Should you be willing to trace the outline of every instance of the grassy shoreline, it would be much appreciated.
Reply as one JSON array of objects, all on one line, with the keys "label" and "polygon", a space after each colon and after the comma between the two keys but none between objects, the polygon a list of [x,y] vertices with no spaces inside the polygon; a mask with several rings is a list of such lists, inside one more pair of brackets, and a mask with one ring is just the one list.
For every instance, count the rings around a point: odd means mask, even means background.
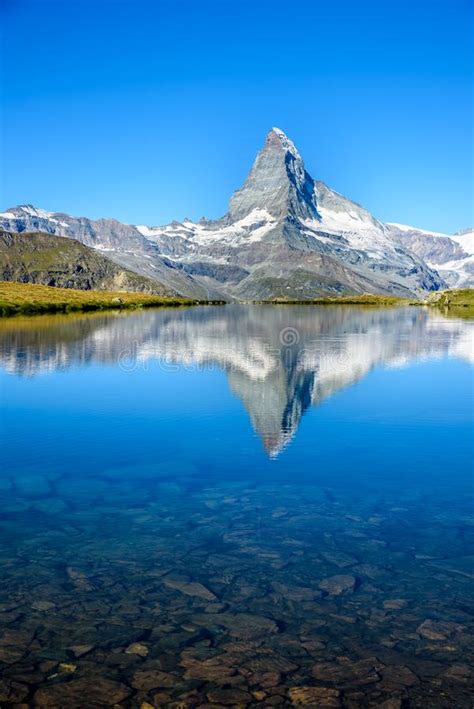
[{"label": "grassy shoreline", "polygon": [[443,315],[467,319],[474,319],[474,289],[452,289],[430,293],[423,304],[442,312]]},{"label": "grassy shoreline", "polygon": [[345,305],[374,305],[379,306],[406,305],[410,304],[410,300],[393,296],[389,296],[372,294],[364,294],[360,295],[334,296],[320,297],[302,300],[278,298],[269,300],[250,301],[254,304],[275,305]]},{"label": "grassy shoreline", "polygon": [[[226,304],[223,300],[202,300],[163,296],[141,293],[67,289],[33,284],[26,284],[9,281],[0,281],[0,316],[26,315],[100,311],[105,310],[125,310],[158,307],[177,307],[195,305],[209,305]],[[267,305],[351,305],[385,307],[416,306],[425,306],[441,308],[470,317],[474,314],[474,288],[461,290],[447,290],[430,293],[425,300],[413,300],[392,296],[369,294],[321,297],[303,300],[277,298],[270,300],[251,301],[252,304]]]},{"label": "grassy shoreline", "polygon": [[474,310],[474,289],[450,289],[428,293],[425,299],[414,300],[400,297],[375,294],[318,297],[313,299],[302,300],[278,298],[269,300],[252,301],[257,304],[286,305],[352,305],[375,306],[425,306],[456,310],[461,309]]},{"label": "grassy shoreline", "polygon": [[451,289],[430,293],[423,304],[434,306],[452,308],[474,308],[474,289]]},{"label": "grassy shoreline", "polygon": [[78,312],[87,312],[114,309],[134,309],[154,307],[177,307],[202,304],[219,304],[224,301],[209,301],[195,300],[178,297],[161,296],[143,293],[82,290],[59,288],[41,285],[0,281],[0,316],[27,315]]}]

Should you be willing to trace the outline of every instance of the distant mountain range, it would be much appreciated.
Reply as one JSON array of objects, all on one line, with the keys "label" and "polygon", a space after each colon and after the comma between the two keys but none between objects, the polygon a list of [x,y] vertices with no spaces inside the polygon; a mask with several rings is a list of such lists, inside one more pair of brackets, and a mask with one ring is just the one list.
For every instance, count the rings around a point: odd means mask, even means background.
[{"label": "distant mountain range", "polygon": [[449,287],[470,287],[474,285],[474,253],[472,232],[451,237],[397,224],[383,224],[362,207],[339,194],[307,173],[302,159],[293,142],[278,128],[272,128],[243,186],[232,195],[227,213],[221,219],[175,222],[165,226],[125,225],[113,219],[94,220],[50,212],[27,205],[11,208],[0,214],[0,228],[10,232],[41,232],[74,239],[99,251],[117,264],[159,282],[167,290],[191,297],[224,298],[231,300],[258,300],[275,298],[308,299],[316,296],[367,292],[414,297],[425,291]]},{"label": "distant mountain range", "polygon": [[466,229],[451,235],[428,231],[405,225],[389,223],[385,225],[389,232],[400,244],[409,249],[423,260],[443,278],[449,287],[456,288],[474,288],[474,229]]}]

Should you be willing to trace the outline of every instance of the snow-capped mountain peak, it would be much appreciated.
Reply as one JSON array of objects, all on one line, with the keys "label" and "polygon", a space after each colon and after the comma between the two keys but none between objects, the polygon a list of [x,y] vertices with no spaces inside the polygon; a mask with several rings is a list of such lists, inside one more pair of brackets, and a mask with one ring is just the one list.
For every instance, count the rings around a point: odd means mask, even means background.
[{"label": "snow-capped mountain peak", "polygon": [[12,231],[43,231],[73,238],[98,249],[107,249],[119,263],[146,275],[159,275],[161,281],[184,295],[251,300],[270,299],[276,297],[304,299],[326,294],[375,292],[409,296],[446,286],[442,278],[409,248],[404,247],[388,227],[375,219],[369,211],[311,177],[296,146],[281,129],[274,127],[269,131],[244,184],[231,197],[227,213],[221,219],[175,222],[160,227],[124,225],[114,220],[92,220],[39,210],[29,205],[0,214],[0,227]]},{"label": "snow-capped mountain peak", "polygon": [[267,133],[266,143],[274,145],[279,146],[285,151],[289,152],[295,157],[302,159],[295,145],[282,130],[277,127],[272,127],[268,134]]},{"label": "snow-capped mountain peak", "polygon": [[37,208],[30,204],[20,205],[10,208],[7,211],[0,213],[0,218],[15,218],[22,215],[22,214],[46,219],[50,218],[53,214],[53,212],[49,212],[43,209]]},{"label": "snow-capped mountain peak", "polygon": [[280,129],[272,128],[267,135],[263,148],[257,155],[250,172],[243,186],[233,194],[229,204],[229,218],[235,222],[256,209],[266,209],[274,218],[283,219],[292,216],[299,218],[318,218],[314,190],[314,182],[305,169],[303,161],[293,142]]}]

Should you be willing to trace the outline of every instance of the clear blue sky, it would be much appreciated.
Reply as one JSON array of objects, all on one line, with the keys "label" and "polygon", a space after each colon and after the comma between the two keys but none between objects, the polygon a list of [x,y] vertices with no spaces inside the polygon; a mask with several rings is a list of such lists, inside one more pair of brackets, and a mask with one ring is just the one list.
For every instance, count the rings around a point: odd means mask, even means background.
[{"label": "clear blue sky", "polygon": [[472,225],[472,0],[301,0],[293,2],[259,0],[0,0],[3,31],[3,85],[1,210],[27,201],[47,209],[92,217],[113,216],[125,222],[159,224],[175,219],[221,216],[232,191],[241,184],[268,129],[274,125],[284,129],[297,145],[311,174],[370,209],[379,218],[450,232]]}]

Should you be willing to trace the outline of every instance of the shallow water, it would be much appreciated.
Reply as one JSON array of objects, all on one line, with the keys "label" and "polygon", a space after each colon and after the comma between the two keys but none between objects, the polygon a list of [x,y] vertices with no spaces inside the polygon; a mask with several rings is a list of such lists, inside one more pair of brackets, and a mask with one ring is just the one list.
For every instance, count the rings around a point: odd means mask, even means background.
[{"label": "shallow water", "polygon": [[0,557],[3,569],[0,596],[0,703],[45,706],[209,706],[472,707],[474,639],[472,475],[473,321],[448,318],[421,308],[389,309],[300,306],[229,306],[148,311],[141,313],[0,320],[1,470]]}]

